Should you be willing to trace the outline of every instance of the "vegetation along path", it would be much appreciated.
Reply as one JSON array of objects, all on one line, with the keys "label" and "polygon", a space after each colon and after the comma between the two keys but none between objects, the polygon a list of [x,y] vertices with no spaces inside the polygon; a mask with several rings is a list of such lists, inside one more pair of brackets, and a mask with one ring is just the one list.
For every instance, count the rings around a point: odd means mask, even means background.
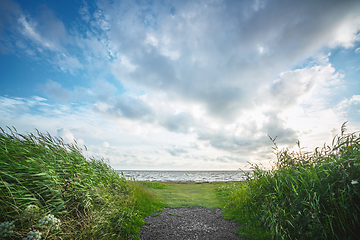
[{"label": "vegetation along path", "polygon": [[[0,127],[0,239],[40,239],[45,240],[66,239],[115,239],[123,240],[140,238],[148,239],[242,239],[239,236],[255,240],[280,239],[339,239],[358,240],[360,235],[360,141],[359,132],[345,134],[345,124],[342,125],[340,136],[336,136],[331,146],[326,146],[322,149],[316,148],[314,152],[301,151],[299,142],[299,152],[293,152],[288,149],[279,149],[274,141],[274,149],[277,159],[273,168],[266,171],[257,165],[252,165],[253,172],[245,182],[221,183],[166,183],[129,181],[112,169],[104,160],[83,157],[81,148],[73,144],[66,144],[60,139],[41,133],[24,135],[16,132],[16,128],[8,128],[7,133]],[[223,219],[221,215],[228,219],[234,219],[242,225]],[[143,225],[144,219],[148,224]]]},{"label": "vegetation along path", "polygon": [[233,221],[227,220],[222,217],[222,197],[218,195],[216,189],[232,184],[233,183],[204,183],[182,182],[169,182],[165,183],[153,182],[141,182],[146,186],[153,189],[163,200],[167,207],[162,211],[156,212],[144,219],[146,223],[141,230],[139,236],[142,240],[159,239],[230,239],[245,239],[238,236],[235,232],[240,224]]}]

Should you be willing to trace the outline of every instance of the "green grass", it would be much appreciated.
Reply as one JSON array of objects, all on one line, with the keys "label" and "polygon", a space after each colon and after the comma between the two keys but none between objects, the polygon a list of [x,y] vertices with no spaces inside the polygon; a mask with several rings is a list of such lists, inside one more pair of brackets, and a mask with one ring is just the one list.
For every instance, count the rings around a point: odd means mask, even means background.
[{"label": "green grass", "polygon": [[292,152],[286,149],[279,150],[275,144],[274,150],[278,161],[271,171],[262,170],[259,165],[253,165],[253,174],[243,183],[234,187],[221,190],[221,194],[227,197],[227,204],[224,209],[226,215],[235,219],[244,225],[239,230],[242,236],[251,238],[253,240],[262,239],[357,239],[360,234],[360,141],[358,133],[344,134],[346,125],[342,125],[341,136],[334,138],[332,146],[327,146],[322,149],[316,148],[314,152],[305,152],[299,147],[299,152]]},{"label": "green grass", "polygon": [[346,134],[343,124],[341,136],[334,138],[333,145],[315,149],[314,152],[305,152],[299,147],[299,152],[292,152],[287,149],[278,149],[274,141],[274,150],[278,160],[272,170],[265,170],[257,165],[252,165],[253,171],[244,182],[230,183],[169,183],[128,181],[117,173],[102,159],[87,159],[81,154],[82,150],[76,145],[66,145],[59,139],[43,133],[23,135],[9,129],[9,133],[0,133],[0,238],[11,239],[21,239],[27,237],[31,230],[36,234],[41,233],[41,239],[136,239],[144,218],[165,206],[170,207],[200,206],[210,208],[222,207],[226,217],[237,220],[243,225],[238,231],[240,235],[254,240],[259,239],[357,239],[360,233],[360,140],[358,133]]},{"label": "green grass", "polygon": [[162,200],[165,206],[173,208],[184,207],[199,206],[209,208],[215,208],[223,206],[224,197],[218,194],[218,189],[233,185],[233,183],[227,182],[200,183],[190,182],[163,182],[165,183],[157,182],[140,182],[145,186],[152,189]]},{"label": "green grass", "polygon": [[13,239],[22,239],[29,235],[30,230],[41,235],[41,239],[136,239],[141,226],[144,222],[142,218],[163,207],[157,196],[141,184],[134,181],[128,181],[113,170],[105,161],[92,158],[87,160],[82,154],[82,150],[76,145],[67,145],[60,139],[41,133],[24,135],[10,129],[7,134],[1,127],[2,132],[0,136],[0,238]]}]

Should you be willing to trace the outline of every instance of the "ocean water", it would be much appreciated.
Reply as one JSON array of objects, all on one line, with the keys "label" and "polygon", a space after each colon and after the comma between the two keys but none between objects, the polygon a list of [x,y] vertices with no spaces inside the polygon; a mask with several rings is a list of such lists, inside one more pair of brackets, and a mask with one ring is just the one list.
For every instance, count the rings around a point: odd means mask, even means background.
[{"label": "ocean water", "polygon": [[157,181],[161,182],[170,181],[193,182],[205,182],[228,181],[241,181],[245,179],[243,172],[239,171],[148,171],[142,170],[144,171],[132,170],[115,170],[121,174],[121,171],[126,179],[134,179],[137,181]]}]

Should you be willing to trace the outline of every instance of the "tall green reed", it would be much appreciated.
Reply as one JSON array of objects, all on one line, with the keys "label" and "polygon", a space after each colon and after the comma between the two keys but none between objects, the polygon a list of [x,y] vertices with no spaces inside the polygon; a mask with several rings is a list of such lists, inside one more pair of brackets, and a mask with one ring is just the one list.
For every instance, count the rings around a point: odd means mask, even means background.
[{"label": "tall green reed", "polygon": [[358,181],[360,181],[360,140],[358,133],[345,134],[345,123],[341,129],[341,135],[335,137],[331,146],[325,146],[321,149],[316,148],[314,152],[304,152],[299,143],[299,152],[293,152],[286,149],[279,149],[274,141],[274,151],[277,157],[277,161],[271,170],[266,170],[257,165],[252,165],[253,173],[243,185],[232,190],[233,191],[229,196],[229,203],[226,212],[245,224],[245,229],[263,229],[262,233],[251,237],[267,239],[270,235],[273,239],[357,239],[360,234],[360,225],[359,221],[360,209],[360,190]]},{"label": "tall green reed", "polygon": [[[4,223],[0,228],[0,235],[8,231],[7,237],[16,239],[33,234],[41,234],[42,239],[136,239],[144,216],[161,207],[160,201],[152,194],[133,181],[128,181],[113,170],[103,159],[99,160],[94,158],[86,159],[77,144],[65,144],[62,139],[53,137],[48,133],[44,134],[38,131],[36,135],[31,133],[26,135],[17,133],[16,129],[8,128],[7,132],[0,128],[0,187],[0,223]],[[61,220],[61,227],[57,228],[53,227],[46,228],[40,224],[42,218],[53,219],[57,223]],[[9,225],[12,229],[4,229]]]}]

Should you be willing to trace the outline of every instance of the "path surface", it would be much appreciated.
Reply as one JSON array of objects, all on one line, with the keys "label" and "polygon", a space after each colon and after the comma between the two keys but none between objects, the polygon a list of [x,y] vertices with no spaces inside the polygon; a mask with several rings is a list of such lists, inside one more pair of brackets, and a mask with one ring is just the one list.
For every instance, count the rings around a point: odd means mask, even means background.
[{"label": "path surface", "polygon": [[214,209],[209,209],[201,207],[186,207],[184,208],[166,208],[162,211],[154,213],[153,215],[145,218],[145,222],[148,222],[142,228],[139,236],[141,240],[189,240],[193,239],[200,240],[215,240],[220,239],[235,240],[246,240],[246,238],[241,238],[233,232],[241,225],[238,223],[221,218],[222,209],[218,208]]}]

